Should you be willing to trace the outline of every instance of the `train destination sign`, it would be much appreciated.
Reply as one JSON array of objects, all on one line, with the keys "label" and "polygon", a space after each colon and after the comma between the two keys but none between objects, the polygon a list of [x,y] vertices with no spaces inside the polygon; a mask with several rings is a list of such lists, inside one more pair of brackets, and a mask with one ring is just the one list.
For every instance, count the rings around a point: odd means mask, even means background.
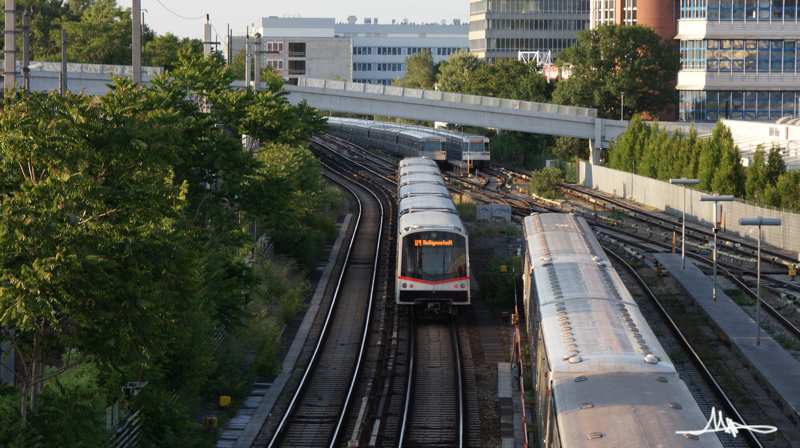
[{"label": "train destination sign", "polygon": [[430,240],[418,239],[414,241],[414,246],[452,246],[454,241],[450,240]]}]

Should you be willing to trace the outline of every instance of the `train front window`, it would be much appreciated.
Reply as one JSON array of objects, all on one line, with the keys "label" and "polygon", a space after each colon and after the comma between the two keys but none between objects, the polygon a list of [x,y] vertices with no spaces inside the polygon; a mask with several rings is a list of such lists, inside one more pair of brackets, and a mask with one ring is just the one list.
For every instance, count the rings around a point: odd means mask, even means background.
[{"label": "train front window", "polygon": [[481,140],[471,140],[468,144],[467,152],[484,152],[488,151],[488,144]]},{"label": "train front window", "polygon": [[401,268],[400,276],[434,282],[466,277],[466,241],[464,236],[454,233],[438,231],[440,232],[420,232],[406,236],[403,240]]},{"label": "train front window", "polygon": [[424,151],[429,152],[440,152],[444,150],[443,142],[437,141],[426,141],[425,140],[424,145],[421,149]]}]

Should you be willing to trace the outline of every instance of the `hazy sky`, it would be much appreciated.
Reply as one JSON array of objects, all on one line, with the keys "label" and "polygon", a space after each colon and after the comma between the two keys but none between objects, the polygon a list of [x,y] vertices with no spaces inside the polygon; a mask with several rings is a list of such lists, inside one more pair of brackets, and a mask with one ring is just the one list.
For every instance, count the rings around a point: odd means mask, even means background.
[{"label": "hazy sky", "polygon": [[[272,1],[244,0],[140,0],[145,23],[159,35],[170,32],[179,37],[202,38],[205,15],[209,14],[213,33],[217,33],[224,38],[228,24],[235,35],[244,35],[247,26],[255,23],[259,27],[261,17],[275,16],[280,17],[333,18],[338,22],[343,22],[352,14],[358,18],[358,23],[363,23],[363,18],[378,18],[379,23],[388,24],[394,19],[399,22],[406,17],[410,22],[423,23],[441,22],[444,18],[450,24],[454,18],[466,23],[469,15],[469,0],[294,0]],[[117,0],[118,4],[124,8],[132,8],[132,0]]]}]

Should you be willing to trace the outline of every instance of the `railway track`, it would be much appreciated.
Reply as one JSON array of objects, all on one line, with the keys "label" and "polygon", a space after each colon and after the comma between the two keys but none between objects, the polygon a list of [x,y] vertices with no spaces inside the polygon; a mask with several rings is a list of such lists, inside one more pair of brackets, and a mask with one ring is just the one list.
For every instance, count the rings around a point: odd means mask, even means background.
[{"label": "railway track", "polygon": [[[712,409],[723,410],[725,414],[734,420],[746,426],[745,419],[716,380],[665,308],[644,280],[638,274],[634,268],[630,265],[616,252],[606,249],[606,253],[615,261],[615,268],[622,271],[635,280],[636,286],[643,293],[660,317],[660,323],[669,330],[659,337],[659,341],[671,357],[682,378],[689,388],[705,415],[711,415]],[[763,446],[753,432],[747,430],[739,433],[739,438],[725,433],[717,434],[725,447],[759,447]],[[683,353],[688,362],[676,362],[675,353]],[[652,316],[647,316],[651,326],[655,329],[656,324]]]},{"label": "railway track", "polygon": [[344,178],[333,176],[338,178],[337,182],[350,192],[358,205],[355,229],[347,250],[343,269],[334,290],[330,305],[312,355],[298,387],[273,433],[268,446],[296,447],[310,447],[335,446],[343,436],[344,423],[363,361],[368,339],[379,258],[384,220],[383,206],[377,196],[364,188],[346,186]]},{"label": "railway track", "polygon": [[461,361],[459,350],[458,334],[453,321],[415,321],[413,325],[413,339],[411,344],[413,356],[406,395],[406,405],[400,437],[402,447],[463,447],[465,436],[464,397]]}]

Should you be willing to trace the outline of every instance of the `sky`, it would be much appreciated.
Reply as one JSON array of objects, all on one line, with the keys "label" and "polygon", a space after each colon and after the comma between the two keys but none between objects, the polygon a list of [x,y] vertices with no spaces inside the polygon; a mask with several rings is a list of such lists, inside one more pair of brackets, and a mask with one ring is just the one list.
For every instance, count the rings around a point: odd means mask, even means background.
[{"label": "sky", "polygon": [[[206,14],[210,14],[210,20],[215,39],[224,39],[228,24],[235,35],[244,35],[247,27],[253,24],[260,26],[262,17],[334,18],[337,22],[345,22],[349,15],[357,16],[357,23],[363,23],[364,18],[377,18],[380,24],[389,24],[394,18],[398,23],[406,18],[413,23],[440,23],[443,19],[449,24],[455,19],[460,19],[462,23],[467,23],[469,12],[469,0],[285,0],[281,1],[247,0],[140,0],[145,23],[159,35],[169,32],[179,37],[203,39],[203,26],[206,22]],[[122,8],[132,8],[132,0],[116,0]]]}]

